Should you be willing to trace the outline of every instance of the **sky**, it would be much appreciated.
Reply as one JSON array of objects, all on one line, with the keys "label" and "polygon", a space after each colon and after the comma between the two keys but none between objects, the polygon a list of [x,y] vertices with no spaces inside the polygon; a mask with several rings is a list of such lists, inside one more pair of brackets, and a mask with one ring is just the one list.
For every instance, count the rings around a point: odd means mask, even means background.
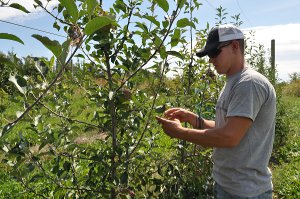
[{"label": "sky", "polygon": [[[203,4],[200,9],[196,14],[200,23],[198,28],[203,28],[208,21],[212,26],[215,23],[216,9],[221,6],[226,9],[228,21],[224,22],[231,23],[230,16],[239,14],[243,23],[240,27],[246,34],[251,30],[255,31],[255,41],[260,44],[263,44],[267,51],[271,46],[271,40],[275,38],[275,56],[276,67],[278,74],[279,81],[288,81],[291,73],[296,72],[300,73],[300,11],[299,13],[300,4],[300,0],[253,0],[249,1],[243,0],[198,0]],[[52,26],[55,20],[41,10],[37,10],[31,7],[33,0],[11,0],[10,3],[18,2],[32,12],[28,15],[16,9],[0,7],[0,33],[10,33],[14,34],[23,40],[25,45],[20,44],[16,42],[7,40],[0,40],[0,51],[6,53],[9,51],[13,51],[20,57],[29,55],[51,57],[51,52],[44,47],[39,41],[31,37],[32,34],[38,34],[49,37],[53,40],[64,41],[65,37],[39,32],[2,22],[7,21],[34,28],[47,31],[65,36],[64,32],[58,32]],[[57,0],[49,2],[48,8],[52,8],[57,4]],[[106,5],[111,4],[112,0],[104,0],[102,4]]]}]

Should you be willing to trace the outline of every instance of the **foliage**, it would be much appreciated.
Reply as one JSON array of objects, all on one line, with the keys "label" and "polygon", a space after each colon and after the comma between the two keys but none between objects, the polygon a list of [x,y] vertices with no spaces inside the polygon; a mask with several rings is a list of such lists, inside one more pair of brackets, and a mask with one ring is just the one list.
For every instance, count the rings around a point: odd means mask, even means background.
[{"label": "foliage", "polygon": [[[205,80],[201,77],[208,71],[201,60],[201,71],[195,67],[176,79],[183,84],[172,90],[164,89],[163,85],[172,84],[173,80],[165,80],[165,75],[169,70],[171,60],[178,60],[178,65],[184,70],[191,63],[196,63],[192,55],[193,51],[174,52],[174,47],[186,45],[185,35],[187,30],[196,28],[197,19],[192,17],[188,18],[184,14],[179,17],[179,12],[187,13],[199,8],[200,4],[195,1],[188,3],[183,0],[171,2],[163,0],[149,1],[115,1],[109,10],[103,10],[102,2],[90,1],[61,1],[57,8],[51,13],[41,1],[35,1],[35,7],[41,7],[56,19],[54,26],[57,30],[62,27],[70,39],[62,43],[40,35],[32,35],[55,55],[49,60],[42,58],[25,58],[24,62],[14,56],[16,61],[9,61],[15,73],[11,73],[9,78],[17,89],[12,95],[20,97],[13,104],[18,110],[16,116],[4,107],[1,123],[2,127],[1,132],[2,163],[8,168],[9,173],[23,188],[25,196],[31,196],[43,198],[54,197],[110,198],[125,197],[151,197],[164,197],[207,196],[207,190],[211,190],[210,169],[210,153],[189,144],[182,145],[175,140],[170,140],[167,147],[161,139],[161,129],[153,120],[154,114],[160,114],[163,106],[183,105],[183,101],[187,99],[185,106],[194,109],[192,105],[198,100],[190,96],[198,86],[197,94],[202,95],[201,102],[197,109],[204,114],[212,116],[212,105],[205,109],[204,103],[216,100],[215,78]],[[85,144],[78,144],[74,141],[80,134],[97,132],[105,135],[103,139]],[[74,67],[71,62],[73,56],[86,59],[79,67]],[[10,34],[6,34],[7,39],[21,42]],[[23,11],[24,7],[20,5],[10,6]],[[194,168],[199,168],[199,176],[194,176]],[[70,53],[70,45],[75,46],[75,50]],[[3,100],[6,104],[9,100],[7,94]],[[152,69],[154,73],[146,72],[145,68]],[[149,13],[141,13],[146,7]],[[210,88],[214,95],[208,94]],[[191,74],[196,74],[191,81]],[[182,155],[184,145],[184,157]]]},{"label": "foliage", "polygon": [[280,151],[283,158],[282,164],[277,165],[273,165],[274,180],[274,187],[277,198],[294,198],[298,196],[300,192],[299,187],[299,183],[300,175],[299,171],[300,161],[299,157],[300,149],[300,138],[299,113],[300,105],[298,97],[294,97],[284,96],[283,101],[286,105],[288,114],[290,119],[290,131],[288,135],[288,139],[285,145],[281,147]]},{"label": "foliage", "polygon": [[300,97],[300,73],[293,73],[291,74],[290,75],[290,80],[289,84],[286,84],[283,89],[283,94],[285,95],[297,97]]},{"label": "foliage", "polygon": [[[105,11],[102,1],[90,0],[84,1],[80,0],[72,1],[60,0],[58,5],[51,13],[41,1],[35,0],[35,8],[41,8],[55,19],[54,28],[63,29],[69,38],[62,43],[41,35],[32,35],[54,54],[51,59],[28,57],[22,60],[12,53],[2,67],[6,68],[1,77],[1,85],[14,85],[14,91],[1,97],[1,127],[0,131],[1,161],[7,171],[6,179],[12,179],[13,183],[19,182],[15,189],[21,189],[25,198],[138,198],[212,198],[211,159],[211,150],[198,147],[192,144],[170,139],[164,135],[154,119],[154,114],[161,114],[166,108],[178,106],[188,108],[209,119],[213,119],[216,100],[225,80],[221,77],[216,76],[205,58],[195,60],[193,46],[194,38],[186,39],[195,29],[197,38],[196,49],[204,45],[207,34],[210,29],[209,23],[204,30],[197,30],[198,19],[192,15],[202,5],[195,0],[191,1],[181,0],[176,1],[154,0],[114,1],[111,7]],[[77,143],[75,139],[84,134],[96,134],[100,138],[86,143]],[[226,17],[226,9],[219,7],[217,11],[217,24],[221,24]],[[168,72],[173,72],[175,65],[177,74],[174,79],[165,78]],[[26,13],[25,7],[19,5],[9,5]],[[240,24],[239,15],[233,17],[235,24]],[[81,59],[81,63],[73,64],[74,57]],[[253,60],[253,64],[265,64],[259,60]],[[16,41],[11,34],[8,39]]]}]

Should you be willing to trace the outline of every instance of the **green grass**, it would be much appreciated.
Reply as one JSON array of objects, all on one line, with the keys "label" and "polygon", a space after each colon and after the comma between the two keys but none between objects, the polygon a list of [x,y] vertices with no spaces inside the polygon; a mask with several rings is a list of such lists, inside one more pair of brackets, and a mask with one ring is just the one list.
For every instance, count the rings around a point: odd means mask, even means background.
[{"label": "green grass", "polygon": [[286,161],[280,164],[273,166],[273,181],[275,193],[275,198],[300,198],[300,147],[300,98],[294,97],[284,96],[283,99],[287,109],[286,112],[290,122],[291,131],[289,133],[287,143],[286,145],[282,147],[281,151],[286,158]]}]

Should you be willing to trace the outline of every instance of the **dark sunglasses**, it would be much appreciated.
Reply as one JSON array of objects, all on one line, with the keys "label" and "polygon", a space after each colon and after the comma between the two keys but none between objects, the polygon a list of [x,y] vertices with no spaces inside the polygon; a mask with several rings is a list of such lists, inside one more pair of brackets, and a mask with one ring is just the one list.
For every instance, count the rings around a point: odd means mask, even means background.
[{"label": "dark sunglasses", "polygon": [[224,42],[220,44],[217,48],[212,50],[207,54],[209,58],[215,58],[222,52],[222,48],[227,46],[231,44],[233,42],[229,41],[231,42]]}]

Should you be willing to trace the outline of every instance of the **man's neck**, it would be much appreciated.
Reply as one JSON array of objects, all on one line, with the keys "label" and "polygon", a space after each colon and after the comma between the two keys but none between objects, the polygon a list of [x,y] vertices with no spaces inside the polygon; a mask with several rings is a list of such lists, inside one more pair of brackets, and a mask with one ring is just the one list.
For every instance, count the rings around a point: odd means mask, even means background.
[{"label": "man's neck", "polygon": [[243,56],[239,57],[241,58],[236,59],[236,63],[235,61],[232,66],[226,75],[227,79],[228,78],[233,75],[239,72],[245,68],[245,61]]}]

